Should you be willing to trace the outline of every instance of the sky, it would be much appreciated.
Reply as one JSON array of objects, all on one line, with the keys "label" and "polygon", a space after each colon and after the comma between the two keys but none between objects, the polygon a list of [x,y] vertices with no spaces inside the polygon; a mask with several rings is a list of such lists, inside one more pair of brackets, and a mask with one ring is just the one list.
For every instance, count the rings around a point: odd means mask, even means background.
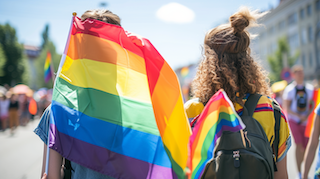
[{"label": "sky", "polygon": [[[118,15],[121,19],[122,27],[126,30],[149,39],[164,58],[173,69],[179,68],[193,63],[197,63],[201,59],[203,39],[207,31],[223,23],[226,23],[229,17],[242,5],[250,7],[253,9],[267,10],[278,5],[279,0],[198,0],[178,0],[174,1],[168,0],[155,1],[147,0],[110,0],[106,1],[100,0],[53,0],[0,0],[0,24],[8,23],[16,29],[18,40],[21,43],[28,45],[40,46],[42,39],[41,35],[45,28],[46,23],[49,25],[49,38],[54,42],[58,53],[62,53],[65,46],[70,26],[72,16],[72,12],[76,12],[79,18],[86,10],[93,9],[107,9]],[[107,4],[103,7],[101,3]]]}]

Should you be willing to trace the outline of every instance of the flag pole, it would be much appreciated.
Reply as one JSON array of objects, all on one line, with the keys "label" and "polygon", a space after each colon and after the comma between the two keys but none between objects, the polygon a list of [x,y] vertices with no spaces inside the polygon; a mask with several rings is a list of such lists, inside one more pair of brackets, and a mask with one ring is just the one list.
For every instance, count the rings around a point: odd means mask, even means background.
[{"label": "flag pole", "polygon": [[[49,129],[47,139],[47,148],[46,161],[45,172],[48,176],[49,157],[50,153],[49,143],[50,141],[50,128]],[[64,53],[66,53],[66,51],[68,47],[70,38],[71,30],[74,18],[77,14],[78,13],[74,12],[71,14],[73,15],[72,18],[69,32],[68,37],[68,38],[65,51]],[[52,120],[53,120],[53,116],[50,108],[50,120]],[[53,63],[52,62],[52,68],[50,67],[51,69],[51,73],[54,69]],[[52,77],[53,81],[53,85],[55,85],[55,80],[54,82],[55,77]],[[58,73],[59,73],[61,69],[60,68],[60,64],[58,70],[57,74]],[[60,62],[61,64],[62,62],[62,58]],[[52,73],[53,74],[52,76],[56,74]],[[52,122],[50,121],[49,125]],[[48,126],[50,127],[50,125]]]}]

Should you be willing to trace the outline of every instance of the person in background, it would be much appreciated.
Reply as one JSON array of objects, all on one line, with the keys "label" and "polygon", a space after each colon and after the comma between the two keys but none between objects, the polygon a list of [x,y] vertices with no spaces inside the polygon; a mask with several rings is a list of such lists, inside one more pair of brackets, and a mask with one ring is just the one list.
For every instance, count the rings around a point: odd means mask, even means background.
[{"label": "person in background", "polygon": [[7,99],[5,94],[0,93],[0,118],[2,126],[2,129],[3,131],[6,130],[8,121],[9,111],[9,106],[10,102],[9,99]]},{"label": "person in background", "polygon": [[[302,177],[302,179],[308,179],[308,174],[312,163],[315,157],[315,153],[319,143],[320,131],[320,103],[315,110],[315,114],[316,114],[313,127],[311,134],[311,136],[307,145],[306,150],[303,161],[304,161]],[[314,175],[314,179],[319,179],[320,177],[320,150],[319,148],[318,153],[316,167]]]},{"label": "person in background", "polygon": [[292,72],[294,81],[288,85],[285,89],[283,93],[283,109],[287,112],[288,116],[288,120],[292,135],[296,144],[295,157],[296,155],[296,163],[298,171],[299,178],[301,178],[301,170],[302,166],[301,166],[303,159],[304,153],[308,142],[308,138],[304,135],[309,114],[311,113],[313,108],[312,105],[313,93],[314,88],[311,84],[305,83],[304,78],[304,68],[300,65],[294,65],[291,70]]},{"label": "person in background", "polygon": [[20,117],[20,121],[22,126],[26,126],[28,123],[30,119],[29,107],[29,103],[28,96],[24,94],[21,96],[22,100],[21,98],[20,109],[21,114]]},{"label": "person in background", "polygon": [[19,106],[18,97],[17,95],[13,93],[10,98],[9,111],[9,123],[11,131],[12,136],[13,135],[15,130],[19,125]]}]

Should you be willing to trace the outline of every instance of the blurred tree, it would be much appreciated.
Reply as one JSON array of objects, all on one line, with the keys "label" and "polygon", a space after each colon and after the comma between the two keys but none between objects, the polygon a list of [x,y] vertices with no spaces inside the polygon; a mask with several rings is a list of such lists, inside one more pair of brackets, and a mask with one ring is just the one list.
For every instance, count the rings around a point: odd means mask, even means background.
[{"label": "blurred tree", "polygon": [[[289,56],[290,54],[290,48],[288,43],[286,37],[283,37],[278,39],[278,44],[277,42],[278,48],[273,55],[269,55],[267,59],[271,69],[270,78],[271,82],[274,82],[282,80],[281,77],[281,73],[284,67],[285,67],[286,62],[289,68],[293,66],[296,60],[299,55],[299,52],[298,52],[293,56]],[[285,60],[284,57],[287,57]],[[284,61],[287,60],[287,62]]]},{"label": "blurred tree", "polygon": [[4,53],[5,59],[6,60],[4,63],[2,70],[3,74],[0,78],[0,84],[7,84],[13,86],[18,83],[22,83],[23,81],[22,76],[24,72],[25,67],[22,59],[23,57],[23,49],[21,44],[19,44],[16,36],[16,32],[14,28],[12,27],[11,27],[8,23],[4,25],[0,25],[0,44],[2,45],[2,49]]},{"label": "blurred tree", "polygon": [[4,52],[2,48],[2,46],[0,43],[0,78],[4,76],[5,73],[4,72],[3,68],[5,64],[6,60],[6,58]]},{"label": "blurred tree", "polygon": [[41,46],[41,48],[45,48],[43,47],[48,43],[49,39],[49,26],[47,23],[43,32],[42,31],[42,36],[43,40]]}]

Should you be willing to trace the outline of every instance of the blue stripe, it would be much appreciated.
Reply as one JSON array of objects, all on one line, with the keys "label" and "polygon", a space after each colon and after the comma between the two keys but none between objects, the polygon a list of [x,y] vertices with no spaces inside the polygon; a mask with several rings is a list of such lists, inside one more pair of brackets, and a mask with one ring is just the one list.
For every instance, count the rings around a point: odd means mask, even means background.
[{"label": "blue stripe", "polygon": [[273,110],[273,108],[271,107],[259,107],[255,109],[255,111],[268,109],[269,110]]},{"label": "blue stripe", "polygon": [[[161,166],[171,168],[171,163],[163,145],[161,137],[153,134],[143,132],[111,123],[88,116],[78,111],[65,106],[55,101],[52,101],[52,112],[55,119],[62,119],[54,122],[59,132],[63,133],[72,137],[94,145],[102,147],[117,153]],[[144,121],[149,119],[140,119]]]},{"label": "blue stripe", "polygon": [[45,70],[44,75],[47,76],[50,72],[51,74],[51,70],[49,65],[49,68]]}]

